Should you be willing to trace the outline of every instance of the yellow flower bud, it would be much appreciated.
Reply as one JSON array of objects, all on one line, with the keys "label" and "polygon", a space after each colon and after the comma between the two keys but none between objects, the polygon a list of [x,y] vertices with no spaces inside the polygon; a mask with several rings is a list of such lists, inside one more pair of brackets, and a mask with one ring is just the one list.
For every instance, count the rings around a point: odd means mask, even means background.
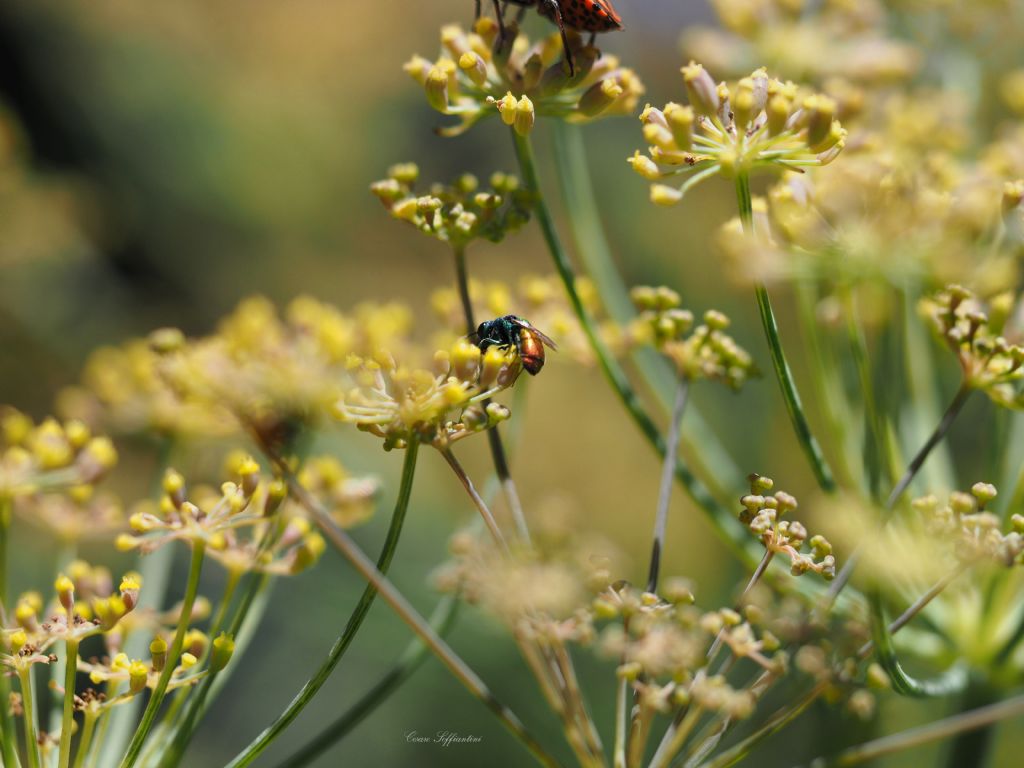
[{"label": "yellow flower bud", "polygon": [[532,102],[525,94],[517,103],[514,124],[514,129],[520,136],[524,136],[528,135],[534,126],[535,118],[534,106]]}]

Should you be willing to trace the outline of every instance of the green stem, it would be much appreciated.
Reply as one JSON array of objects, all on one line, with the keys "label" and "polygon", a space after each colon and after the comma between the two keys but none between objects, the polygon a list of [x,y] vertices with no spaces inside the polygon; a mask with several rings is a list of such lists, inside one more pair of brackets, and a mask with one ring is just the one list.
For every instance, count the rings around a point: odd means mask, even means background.
[{"label": "green stem", "polygon": [[157,715],[166,693],[167,687],[180,657],[197,594],[205,550],[205,542],[196,539],[192,544],[192,553],[188,580],[182,604],[177,630],[166,658],[163,670],[151,695],[139,725],[120,764],[120,768],[131,768],[135,763]]},{"label": "green stem", "polygon": [[[783,348],[767,288],[764,284],[758,283],[755,288],[757,302],[775,373],[797,439],[809,462],[820,487],[827,493],[835,492],[836,486],[832,471],[811,429]],[[737,203],[743,229],[749,235],[753,235],[753,215],[749,176],[745,173],[739,173],[736,178]]]},{"label": "green stem", "polygon": [[785,727],[807,709],[825,689],[825,684],[818,684],[794,704],[783,708],[778,711],[761,726],[751,734],[712,760],[704,764],[701,768],[727,768],[737,763],[745,757],[754,746]]},{"label": "green stem", "polygon": [[[507,454],[497,425],[487,431],[489,445],[495,470],[507,501],[519,538],[529,546],[530,535],[516,485],[511,476]],[[473,310],[469,287],[465,248],[452,246],[456,269],[456,282],[462,305],[467,335],[472,335],[477,327]],[[482,403],[485,410],[492,401],[488,399]]]},{"label": "green stem", "polygon": [[877,658],[889,676],[894,690],[903,695],[917,698],[940,697],[963,689],[967,683],[967,676],[963,667],[957,664],[936,679],[930,680],[919,680],[906,673],[896,655],[879,591],[873,588],[868,594],[871,617],[872,635]]},{"label": "green stem", "polygon": [[74,716],[74,704],[79,642],[75,640],[68,639],[66,643],[66,651],[67,657],[65,667],[64,698],[58,764],[60,768],[67,768],[70,764],[72,731]]},{"label": "green stem", "polygon": [[679,442],[680,430],[689,391],[689,379],[682,375],[679,380],[666,442],[667,450],[664,459],[655,519],[652,548],[646,592],[656,593],[659,577],[660,563],[666,535],[668,513]]},{"label": "green stem", "polygon": [[[301,750],[279,764],[278,768],[301,768],[309,764],[358,725],[417,669],[428,656],[429,649],[420,639],[414,638],[408,645],[397,662],[385,676],[339,717],[303,746]],[[430,625],[441,637],[445,636],[453,624],[457,614],[458,600],[455,595],[448,595],[440,601],[430,619]]]},{"label": "green stem", "polygon": [[508,546],[492,513],[463,468],[449,448],[438,449],[462,484],[479,512],[496,544],[500,547],[503,552],[508,552]]},{"label": "green stem", "polygon": [[34,684],[31,667],[24,669],[18,669],[18,675],[22,694],[23,716],[25,734],[26,748],[30,768],[40,768],[39,742],[36,721],[36,711],[34,699]]},{"label": "green stem", "polygon": [[819,758],[811,763],[812,768],[836,768],[855,765],[874,759],[980,728],[986,727],[1003,720],[1024,715],[1024,694],[1001,702],[962,713],[916,728],[882,738],[848,749],[836,756],[829,758]]},{"label": "green stem", "polygon": [[[572,308],[603,373],[633,421],[647,440],[663,459],[668,449],[661,432],[642,404],[620,364],[616,361],[600,336],[589,313],[584,306],[576,286],[576,276],[558,234],[541,189],[532,147],[528,137],[521,136],[513,131],[512,135],[523,182],[534,198],[535,213],[545,241]],[[753,568],[760,556],[744,527],[727,507],[716,500],[709,490],[680,460],[675,463],[675,476],[696,504],[706,512],[713,528],[727,546],[744,562]]]},{"label": "green stem", "polygon": [[[20,765],[16,744],[16,728],[7,704],[10,697],[10,683],[8,675],[0,674],[0,753],[3,765],[14,766]],[[11,497],[0,494],[0,621],[5,627],[7,620],[7,575],[8,567],[7,558],[9,529],[13,504]]]},{"label": "green stem", "polygon": [[[229,768],[240,768],[252,762],[290,725],[313,699],[330,676],[346,652],[359,630],[377,596],[377,590],[371,582],[365,588],[344,629],[331,648],[324,662],[275,721],[261,733],[230,762]],[[398,493],[383,547],[377,561],[376,568],[379,573],[387,574],[398,545],[409,504],[414,480],[419,444],[416,440],[411,440],[407,446]]]},{"label": "green stem", "polygon": [[372,562],[346,532],[336,527],[329,513],[317,499],[298,483],[291,471],[283,461],[264,447],[268,454],[286,477],[292,494],[314,519],[323,534],[362,576],[374,586],[403,622],[429,646],[431,650],[454,676],[458,680],[499,719],[502,723],[532,754],[544,766],[555,766],[559,765],[528,731],[516,715],[496,698],[486,685],[420,615],[388,579],[379,573]]},{"label": "green stem", "polygon": [[[884,509],[887,513],[891,512],[922,467],[933,449],[942,441],[962,409],[973,390],[963,384],[953,398],[939,423],[928,439],[911,461],[900,480],[894,488],[885,502]],[[826,604],[830,606],[849,581],[860,557],[862,547],[858,546],[851,554],[830,587]]]},{"label": "green stem", "polygon": [[81,768],[84,766],[86,757],[92,744],[92,740],[99,715],[95,714],[87,709],[84,714],[84,722],[81,736],[79,740],[77,752],[73,768]]},{"label": "green stem", "polygon": [[[560,192],[575,247],[587,274],[594,282],[602,301],[612,319],[620,325],[627,325],[636,315],[628,290],[615,263],[605,232],[605,218],[599,209],[595,196],[581,127],[560,121],[552,121],[553,146]],[[682,434],[682,451],[686,462],[703,481],[729,505],[732,501],[731,489],[742,486],[746,479],[732,457],[698,411],[691,411]],[[647,345],[634,350],[633,358],[643,380],[656,396],[663,410],[669,412],[671,394],[677,377],[666,359]]]},{"label": "green stem", "polygon": [[[95,754],[98,766],[112,766],[124,752],[137,720],[143,697],[134,697],[128,701],[114,708],[106,714],[97,734],[99,751]],[[142,611],[148,609],[159,611],[163,606],[175,558],[175,547],[164,546],[147,555],[139,555],[137,568],[142,578],[143,588],[140,592],[137,610]],[[175,447],[175,439],[165,436],[160,439],[153,476],[150,480],[150,498],[157,502],[163,492],[163,480],[166,469],[170,466]],[[131,658],[140,658],[146,655],[148,638],[141,632],[135,631],[124,638],[124,652]]]}]

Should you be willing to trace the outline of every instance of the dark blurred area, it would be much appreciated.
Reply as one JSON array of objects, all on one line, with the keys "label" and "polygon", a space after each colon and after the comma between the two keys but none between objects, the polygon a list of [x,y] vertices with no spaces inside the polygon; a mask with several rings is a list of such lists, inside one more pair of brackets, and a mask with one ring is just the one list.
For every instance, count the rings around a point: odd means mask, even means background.
[{"label": "dark blurred area", "polygon": [[[455,140],[433,133],[443,121],[400,67],[412,54],[435,55],[441,23],[472,21],[473,1],[183,0],[167,4],[122,0],[6,0],[0,6],[0,399],[39,417],[51,411],[56,392],[75,381],[89,351],[170,324],[193,334],[207,333],[240,299],[258,292],[281,304],[304,292],[348,308],[364,300],[405,300],[430,324],[430,292],[450,283],[450,259],[442,246],[390,220],[367,188],[395,162],[416,161],[429,180],[515,169],[510,143],[495,120]],[[656,497],[658,466],[596,371],[555,363],[530,387],[526,426],[513,464],[528,509],[564,498],[582,523],[617,541],[632,559],[629,576],[639,579]],[[727,284],[710,243],[716,224],[732,215],[732,192],[710,185],[692,205],[666,210],[649,205],[647,186],[624,161],[643,142],[635,119],[598,122],[587,130],[587,148],[608,235],[627,283],[670,284],[699,312],[715,306],[735,317],[735,335],[768,368],[751,297]],[[287,704],[338,634],[363,585],[338,557],[328,554],[313,572],[278,582],[266,621],[198,734],[188,765],[222,766]],[[432,659],[392,699],[317,764],[323,766],[521,766],[528,757]],[[761,379],[741,397],[707,387],[694,400],[743,468],[775,476],[785,488],[814,500],[813,482],[793,442],[773,381]],[[639,73],[653,103],[681,97],[679,34],[689,22],[713,18],[705,3],[695,0],[615,0],[627,29],[599,41]],[[471,516],[460,489],[433,454],[424,460],[393,578],[425,614],[436,602],[428,575],[444,558],[447,535]],[[350,653],[315,703],[257,764],[271,766],[313,735],[382,675],[408,642],[407,630],[379,603]],[[454,647],[550,744],[562,744],[560,732],[502,628],[467,608],[451,639]],[[701,603],[727,602],[742,573],[690,504],[677,494],[670,526],[668,573],[693,576]],[[534,225],[497,246],[478,246],[469,254],[472,275],[515,282],[522,274],[552,271]],[[789,765],[870,735],[871,724],[840,723],[812,712],[766,765]],[[401,460],[349,430],[322,438],[355,471],[376,473],[385,484],[381,510],[392,504]],[[599,723],[612,723],[613,666],[587,657],[579,662]],[[47,542],[32,542],[13,590],[48,582]],[[409,744],[406,733],[443,730],[481,736],[482,746]],[[489,462],[481,440],[463,457],[472,475],[485,478]],[[375,552],[386,521],[383,512],[356,537]],[[747,436],[775,426],[778,437],[768,446]],[[223,576],[210,567],[203,589],[216,594]],[[542,129],[536,139],[544,161],[550,149]],[[545,29],[534,14],[529,29]]]}]

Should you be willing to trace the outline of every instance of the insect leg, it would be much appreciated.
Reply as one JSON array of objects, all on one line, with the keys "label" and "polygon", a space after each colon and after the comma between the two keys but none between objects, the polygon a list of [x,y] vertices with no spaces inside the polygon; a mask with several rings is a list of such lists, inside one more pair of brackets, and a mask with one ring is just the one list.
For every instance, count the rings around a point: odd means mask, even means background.
[{"label": "insect leg", "polygon": [[563,21],[558,1],[556,0],[543,0],[550,8],[560,32],[563,44],[563,48],[569,68],[570,77],[575,76],[574,60]]},{"label": "insect leg", "polygon": [[588,44],[589,47],[594,47],[596,42],[596,32],[592,32],[589,39]]},{"label": "insect leg", "polygon": [[[498,0],[492,0],[495,14],[499,29],[499,35],[498,37],[499,45],[504,42],[506,33],[502,8]],[[479,0],[477,0],[478,6],[479,4]]]}]

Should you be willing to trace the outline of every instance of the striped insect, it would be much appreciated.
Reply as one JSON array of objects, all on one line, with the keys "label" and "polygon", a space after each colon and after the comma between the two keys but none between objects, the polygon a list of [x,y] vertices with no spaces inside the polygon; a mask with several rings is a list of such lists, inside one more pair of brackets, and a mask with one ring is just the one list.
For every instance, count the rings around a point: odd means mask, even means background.
[{"label": "striped insect", "polygon": [[[513,5],[521,7],[520,14],[530,7],[536,7],[540,14],[555,23],[561,34],[563,45],[571,77],[575,74],[573,55],[568,42],[566,30],[571,29],[591,33],[591,45],[598,32],[605,32],[624,28],[621,19],[609,0],[503,0],[492,0],[500,32],[499,39],[505,39],[504,6]],[[481,11],[481,0],[476,0],[476,14],[479,19]]]}]

